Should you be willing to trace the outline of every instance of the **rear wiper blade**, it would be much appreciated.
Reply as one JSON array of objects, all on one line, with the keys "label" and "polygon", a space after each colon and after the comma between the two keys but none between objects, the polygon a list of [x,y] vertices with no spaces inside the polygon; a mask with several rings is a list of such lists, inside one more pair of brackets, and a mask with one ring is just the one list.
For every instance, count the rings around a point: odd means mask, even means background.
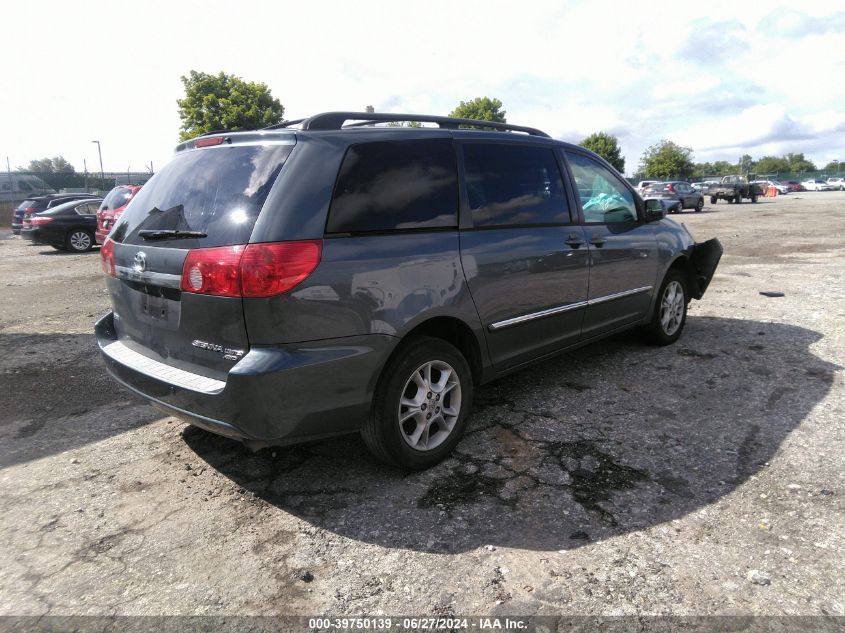
[{"label": "rear wiper blade", "polygon": [[167,230],[142,230],[137,234],[144,240],[182,239],[193,238],[202,238],[207,237],[206,233],[199,231],[183,231],[175,229],[171,229]]}]

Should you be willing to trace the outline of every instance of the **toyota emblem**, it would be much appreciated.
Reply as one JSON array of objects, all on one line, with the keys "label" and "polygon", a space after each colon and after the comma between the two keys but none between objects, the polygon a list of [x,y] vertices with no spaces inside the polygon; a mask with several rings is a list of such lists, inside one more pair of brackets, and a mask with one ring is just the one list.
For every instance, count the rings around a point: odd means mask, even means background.
[{"label": "toyota emblem", "polygon": [[134,271],[141,273],[146,270],[146,255],[142,250],[136,253],[134,260]]}]

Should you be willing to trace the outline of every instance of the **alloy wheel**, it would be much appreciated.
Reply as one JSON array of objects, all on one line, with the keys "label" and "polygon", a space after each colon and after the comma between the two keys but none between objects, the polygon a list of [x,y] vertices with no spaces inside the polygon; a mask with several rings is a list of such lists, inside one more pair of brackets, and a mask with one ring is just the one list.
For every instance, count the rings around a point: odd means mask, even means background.
[{"label": "alloy wheel", "polygon": [[661,298],[660,317],[661,327],[667,336],[673,336],[682,323],[685,300],[683,286],[677,281],[673,280],[667,285]]},{"label": "alloy wheel", "polygon": [[443,361],[434,360],[425,363],[415,370],[407,380],[400,399],[397,420],[403,440],[412,448],[419,451],[429,451],[441,445],[450,435],[456,426],[461,409],[461,384],[457,373],[452,366]]},{"label": "alloy wheel", "polygon": [[78,231],[71,234],[69,240],[71,247],[76,251],[86,251],[90,248],[92,243],[90,235],[83,231]]}]

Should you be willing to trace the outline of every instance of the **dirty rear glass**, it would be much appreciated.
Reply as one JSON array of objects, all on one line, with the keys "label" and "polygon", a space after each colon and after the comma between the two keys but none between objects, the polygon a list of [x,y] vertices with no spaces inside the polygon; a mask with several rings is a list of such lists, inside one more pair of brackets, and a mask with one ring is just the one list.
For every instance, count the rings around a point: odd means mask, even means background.
[{"label": "dirty rear glass", "polygon": [[259,146],[233,145],[191,151],[177,156],[149,181],[137,194],[118,221],[110,237],[116,241],[131,244],[150,244],[138,234],[142,231],[176,230],[205,233],[205,237],[175,240],[156,240],[152,245],[159,247],[173,246],[179,248],[212,247],[247,243],[262,206],[293,146],[276,144]]}]

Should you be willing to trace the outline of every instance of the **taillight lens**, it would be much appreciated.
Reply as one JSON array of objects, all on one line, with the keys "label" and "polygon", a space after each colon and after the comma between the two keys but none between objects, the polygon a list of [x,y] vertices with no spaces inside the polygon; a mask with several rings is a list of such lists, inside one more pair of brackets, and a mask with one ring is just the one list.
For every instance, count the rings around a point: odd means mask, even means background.
[{"label": "taillight lens", "polygon": [[674,188],[672,184],[668,184],[667,187],[667,191],[670,192],[674,192]]},{"label": "taillight lens", "polygon": [[33,217],[24,220],[32,225],[38,226],[47,224],[52,221],[53,218],[49,217]]},{"label": "taillight lens", "polygon": [[240,296],[240,262],[245,246],[244,245],[190,250],[183,265],[181,287],[183,291],[201,294],[235,297]]},{"label": "taillight lens", "polygon": [[260,243],[247,245],[241,263],[241,282],[243,297],[270,297],[287,291],[295,287],[310,275],[320,262],[322,241],[317,240],[277,243]]},{"label": "taillight lens", "polygon": [[308,241],[254,244],[191,250],[184,261],[180,288],[186,292],[219,296],[260,298],[273,296],[292,289],[310,275],[320,262],[322,242],[318,240]]},{"label": "taillight lens", "polygon": [[107,238],[101,248],[100,252],[102,269],[104,273],[112,277],[116,277],[116,273],[114,251],[115,242],[111,239]]}]

